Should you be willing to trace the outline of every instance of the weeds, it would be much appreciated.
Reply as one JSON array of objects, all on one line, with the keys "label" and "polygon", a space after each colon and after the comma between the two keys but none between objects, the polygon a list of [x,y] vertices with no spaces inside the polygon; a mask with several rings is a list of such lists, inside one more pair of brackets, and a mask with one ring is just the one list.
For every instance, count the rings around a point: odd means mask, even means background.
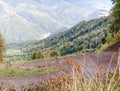
[{"label": "weeds", "polygon": [[[82,64],[76,61],[75,61],[68,57],[65,57],[66,61],[67,65],[68,65],[72,67],[72,76],[66,75],[61,75],[57,77],[49,78],[45,78],[43,79],[43,83],[38,83],[38,84],[34,86],[34,89],[32,88],[28,88],[32,90],[25,90],[28,91],[120,91],[120,79],[119,79],[120,77],[118,69],[117,71],[118,67],[117,65],[115,72],[114,70],[114,73],[110,73],[109,68],[110,70],[111,61],[108,68],[108,74],[107,72],[104,78],[100,77],[99,70],[103,67],[101,66],[100,65],[95,68],[94,74],[95,78],[93,78],[85,79],[85,76],[81,74],[81,76],[79,73],[81,69],[83,66]],[[64,69],[65,71],[65,73],[67,69]],[[69,72],[67,70],[67,75]],[[37,90],[33,90],[36,88],[37,88]],[[119,62],[119,57],[118,60]],[[27,86],[30,87],[32,86]],[[112,61],[112,58],[111,59]],[[63,71],[63,68],[62,69]]]}]

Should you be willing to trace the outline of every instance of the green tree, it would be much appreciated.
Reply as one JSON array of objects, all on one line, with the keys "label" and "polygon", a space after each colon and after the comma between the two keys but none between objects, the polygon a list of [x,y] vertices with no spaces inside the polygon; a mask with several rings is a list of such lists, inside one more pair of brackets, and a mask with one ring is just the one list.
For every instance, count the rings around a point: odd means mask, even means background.
[{"label": "green tree", "polygon": [[111,23],[112,23],[110,27],[111,33],[113,34],[113,38],[114,36],[120,29],[120,0],[112,0],[112,1],[114,5],[113,9],[112,7],[111,19]]},{"label": "green tree", "polygon": [[57,59],[57,65],[59,63],[58,60],[59,52],[56,50],[52,50],[54,51],[51,51],[50,55],[51,57],[55,57],[56,61]]},{"label": "green tree", "polygon": [[39,48],[36,53],[37,53],[36,56],[37,59],[40,59],[44,57],[41,50]]},{"label": "green tree", "polygon": [[0,62],[3,62],[4,60],[5,53],[6,49],[6,44],[4,38],[0,32]]},{"label": "green tree", "polygon": [[36,59],[36,55],[37,55],[36,51],[32,53],[32,58],[33,60]]}]

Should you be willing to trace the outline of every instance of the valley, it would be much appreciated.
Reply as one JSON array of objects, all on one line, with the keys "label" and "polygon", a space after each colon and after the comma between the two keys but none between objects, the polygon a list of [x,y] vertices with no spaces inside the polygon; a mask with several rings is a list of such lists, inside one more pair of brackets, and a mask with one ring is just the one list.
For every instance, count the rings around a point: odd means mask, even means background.
[{"label": "valley", "polygon": [[119,15],[120,11],[120,0],[0,0],[0,62],[0,91],[120,91],[120,19]]}]

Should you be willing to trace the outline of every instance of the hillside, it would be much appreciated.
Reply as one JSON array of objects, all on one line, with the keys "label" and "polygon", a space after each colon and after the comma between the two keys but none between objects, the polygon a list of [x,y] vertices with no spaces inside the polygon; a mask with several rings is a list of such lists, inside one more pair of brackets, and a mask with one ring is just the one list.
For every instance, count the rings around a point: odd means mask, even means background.
[{"label": "hillside", "polygon": [[[12,43],[28,41],[35,40],[39,40],[44,38],[46,34],[55,34],[59,32],[64,31],[63,29],[67,29],[80,21],[85,20],[90,20],[88,19],[99,17],[99,15],[101,16],[105,16],[109,14],[109,10],[111,9],[111,5],[107,4],[107,5],[100,1],[96,1],[96,3],[101,3],[101,5],[95,5],[95,4],[88,1],[82,1],[84,4],[84,6],[81,6],[77,5],[69,0],[29,0],[29,3],[28,0],[0,0],[0,31],[2,32],[6,39],[7,43]],[[88,4],[92,6],[90,10],[89,9]],[[102,5],[104,7],[96,8]],[[106,6],[110,6],[106,8],[105,8]],[[104,2],[108,2],[108,0],[107,1]],[[100,13],[103,12],[105,13]]]},{"label": "hillside", "polygon": [[[44,51],[44,49],[48,48],[52,50],[55,50],[56,49],[60,51],[61,55],[71,54],[74,53],[82,51],[80,52],[82,52],[84,46],[87,52],[91,52],[95,51],[101,47],[102,43],[102,39],[105,37],[104,32],[107,31],[107,29],[106,31],[108,24],[109,26],[109,19],[106,17],[100,17],[102,18],[95,19],[88,21],[83,21],[71,28],[63,32],[47,38],[41,41],[39,41],[31,43],[29,41],[28,45],[27,43],[23,45],[22,45],[18,45],[21,46],[22,48],[21,49],[26,51],[30,53],[31,53],[39,48]],[[22,47],[22,46],[25,46],[23,47]]]},{"label": "hillside", "polygon": [[120,0],[0,0],[0,62],[0,91],[120,91],[120,6]]},{"label": "hillside", "polygon": [[119,39],[107,47],[104,51],[111,52],[117,52],[119,50],[120,46],[120,37]]}]

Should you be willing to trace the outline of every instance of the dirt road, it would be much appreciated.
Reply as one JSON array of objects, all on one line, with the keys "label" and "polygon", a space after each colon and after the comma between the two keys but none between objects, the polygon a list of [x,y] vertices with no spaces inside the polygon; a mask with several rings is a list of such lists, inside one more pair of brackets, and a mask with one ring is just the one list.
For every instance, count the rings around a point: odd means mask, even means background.
[{"label": "dirt road", "polygon": [[[115,53],[107,52],[103,52],[105,53],[97,54],[92,53],[88,53],[85,55],[81,55],[74,57],[72,57],[72,60],[76,61],[82,64],[83,65],[85,65],[81,68],[80,73],[80,75],[83,71],[84,73],[84,74],[87,78],[91,77],[94,78],[94,73],[96,68],[99,66],[100,68],[98,71],[101,77],[102,76],[106,73],[107,70],[108,72],[108,67],[110,71],[114,71],[116,67],[118,55],[118,53],[114,52]],[[42,81],[43,78],[51,77],[55,77],[60,75],[63,74],[67,74],[62,70],[58,70],[58,71],[48,74],[38,75],[34,76],[20,77],[6,77],[0,78],[0,83],[5,82],[3,83],[7,83],[14,84],[17,89],[19,89],[24,85],[25,85],[38,82],[38,81]],[[56,60],[47,60],[46,62],[44,61],[29,62],[18,64],[17,63],[14,67],[24,68],[28,68],[43,67],[54,66],[58,67],[58,63],[57,65]],[[72,70],[71,66],[67,64],[65,59],[59,59],[59,64],[60,62],[59,66],[61,66],[63,68],[68,70],[69,72],[70,73],[66,75],[72,75]]]}]

